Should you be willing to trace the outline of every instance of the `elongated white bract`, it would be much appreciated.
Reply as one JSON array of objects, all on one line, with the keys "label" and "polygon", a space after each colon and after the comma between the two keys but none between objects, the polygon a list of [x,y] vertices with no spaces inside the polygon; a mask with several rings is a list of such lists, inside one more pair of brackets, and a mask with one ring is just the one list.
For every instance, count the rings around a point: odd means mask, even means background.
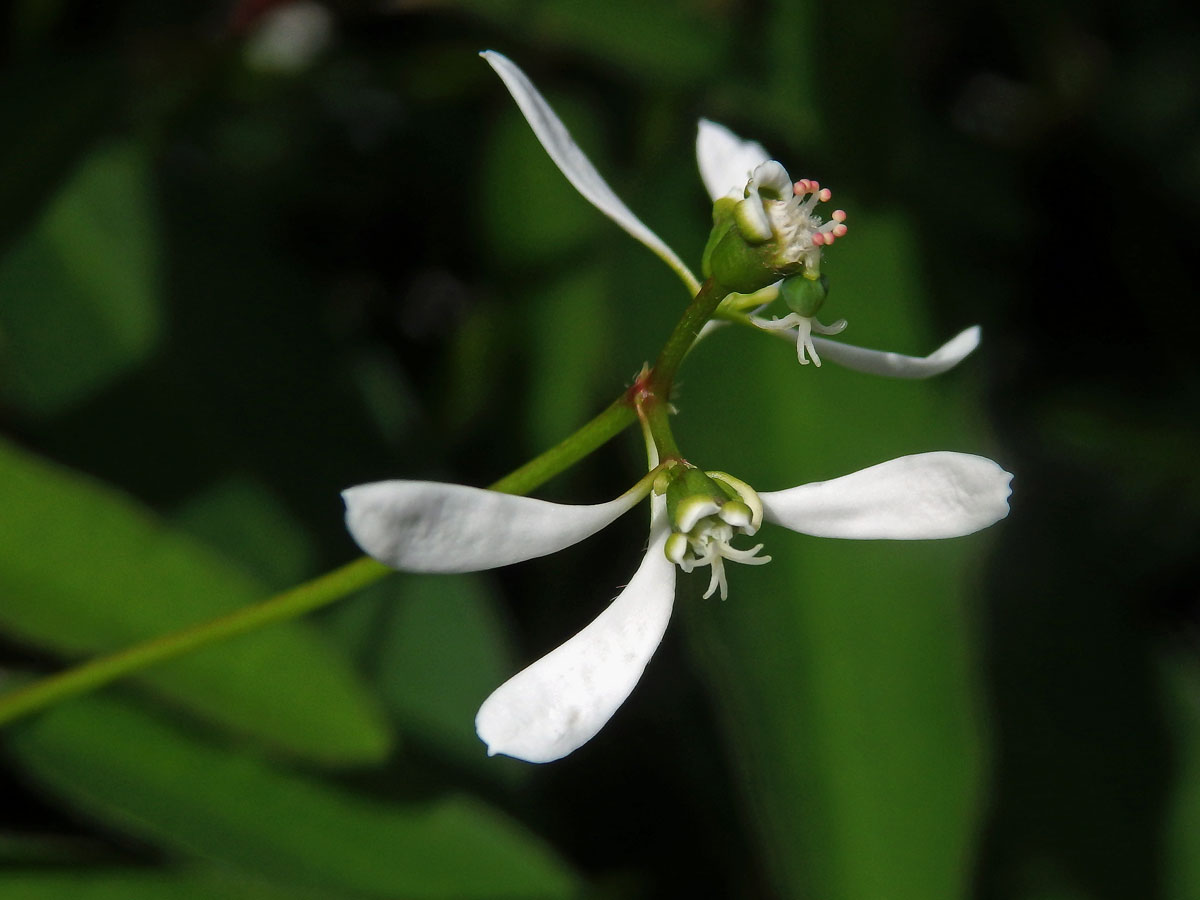
[{"label": "elongated white bract", "polygon": [[[665,511],[656,513],[646,554],[632,580],[597,618],[573,637],[508,680],[487,698],[476,716],[476,731],[487,746],[489,755],[502,754],[537,763],[553,761],[572,752],[596,735],[631,693],[664,634],[671,614],[675,590],[675,567],[663,553],[667,532]],[[665,506],[659,498],[654,504]]]},{"label": "elongated white bract", "polygon": [[941,451],[901,457],[829,481],[806,484],[779,492],[759,492],[767,520],[804,534],[834,538],[911,540],[948,538],[971,534],[1007,516],[1011,475],[989,459],[975,455]]},{"label": "elongated white bract", "polygon": [[406,572],[451,573],[490,569],[553,553],[594,534],[638,503],[646,491],[630,491],[612,501],[596,505],[566,505],[455,484],[396,480],[359,485],[343,491],[348,530],[363,550],[383,563]]},{"label": "elongated white bract", "polygon": [[845,368],[869,374],[905,379],[922,379],[941,374],[958,365],[979,346],[981,334],[980,326],[970,326],[925,357],[915,357],[892,352],[867,349],[815,336],[810,339],[825,360],[834,362]]},{"label": "elongated white bract", "polygon": [[575,188],[590,202],[627,232],[657,255],[682,277],[694,293],[700,284],[681,259],[620,200],[576,143],[565,126],[522,70],[503,55],[489,50],[480,54],[498,74],[515,100],[546,152]]},{"label": "elongated white bract", "polygon": [[760,143],[741,139],[726,127],[706,119],[699,119],[696,146],[697,161],[703,183],[710,197],[714,201],[726,196],[740,197],[755,168],[771,158]]}]

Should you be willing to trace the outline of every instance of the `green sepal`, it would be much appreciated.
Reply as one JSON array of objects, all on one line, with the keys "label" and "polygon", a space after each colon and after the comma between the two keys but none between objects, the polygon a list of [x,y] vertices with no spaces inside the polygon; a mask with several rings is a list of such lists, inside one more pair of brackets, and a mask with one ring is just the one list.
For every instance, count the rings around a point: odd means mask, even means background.
[{"label": "green sepal", "polygon": [[715,229],[705,253],[705,273],[732,292],[749,294],[768,286],[780,277],[774,259],[776,244],[774,240],[763,243],[754,243],[747,240],[732,221],[718,238]]},{"label": "green sepal", "polygon": [[713,227],[709,235],[702,255],[701,266],[702,275],[706,280],[712,276],[710,257],[717,244],[733,226],[733,212],[738,201],[730,197],[722,197],[713,204]]},{"label": "green sepal", "polygon": [[667,510],[671,523],[678,521],[678,512],[681,504],[686,501],[709,500],[720,506],[737,496],[736,492],[731,493],[727,486],[711,478],[700,469],[689,465],[676,467],[669,473],[673,476],[666,490]]},{"label": "green sepal", "polygon": [[806,274],[786,279],[781,286],[781,295],[791,311],[809,318],[815,316],[828,294],[828,279],[824,274],[812,279]]}]

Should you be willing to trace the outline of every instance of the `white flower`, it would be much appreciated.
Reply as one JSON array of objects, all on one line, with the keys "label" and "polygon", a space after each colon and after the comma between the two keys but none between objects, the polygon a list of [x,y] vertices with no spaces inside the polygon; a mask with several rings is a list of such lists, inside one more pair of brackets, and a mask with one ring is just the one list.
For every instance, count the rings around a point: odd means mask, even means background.
[{"label": "white flower", "polygon": [[[592,738],[631,693],[665,632],[675,598],[675,562],[687,571],[698,564],[714,567],[708,593],[717,585],[725,596],[723,559],[760,564],[768,559],[729,545],[735,533],[753,534],[764,520],[810,536],[857,539],[933,539],[965,536],[1007,516],[1010,475],[990,460],[970,454],[935,452],[898,458],[840,478],[762,494],[723,473],[706,473],[730,486],[737,498],[726,504],[677,504],[672,522],[665,495],[651,495],[651,528],[646,554],[630,582],[592,624],[505,682],[481,705],[475,728],[491,755],[499,753],[532,762],[548,762],[566,756]],[[347,527],[362,549],[385,564],[407,571],[459,572],[491,568],[552,553],[591,535],[637,504],[652,489],[649,475],[615,501],[591,506],[565,505],[452,484],[388,480],[345,490]]]},{"label": "white flower", "polygon": [[[500,76],[547,153],[575,188],[592,204],[667,263],[695,295],[700,282],[681,259],[618,198],[572,138],[566,128],[523,71],[504,55],[488,50],[480,54]],[[826,327],[814,321],[803,323],[789,315],[775,322],[754,318],[755,325],[769,330],[808,325],[808,333],[797,331],[797,353],[803,363],[809,355],[818,366],[822,357],[857,371],[899,378],[926,378],[949,370],[969,355],[979,345],[980,333],[978,326],[969,327],[925,358],[855,347],[811,335],[811,331],[833,335],[841,330],[841,323]],[[746,189],[759,166],[772,160],[766,150],[756,142],[743,140],[723,126],[701,118],[698,128],[696,152],[701,178],[711,199],[748,199]],[[778,197],[779,207],[763,206],[763,215],[791,213],[781,224],[793,229],[794,249],[809,258],[820,253],[820,248],[843,233],[841,211],[835,211],[828,222],[821,222],[813,211],[816,203],[830,198],[827,190],[814,181],[802,179],[794,184],[788,181],[789,196]],[[777,162],[781,174],[763,169],[762,186],[775,185],[781,194],[787,173]],[[739,203],[739,210],[747,217],[755,214],[752,206]],[[701,335],[709,333],[717,323],[710,321]],[[794,215],[803,207],[805,217]]]}]

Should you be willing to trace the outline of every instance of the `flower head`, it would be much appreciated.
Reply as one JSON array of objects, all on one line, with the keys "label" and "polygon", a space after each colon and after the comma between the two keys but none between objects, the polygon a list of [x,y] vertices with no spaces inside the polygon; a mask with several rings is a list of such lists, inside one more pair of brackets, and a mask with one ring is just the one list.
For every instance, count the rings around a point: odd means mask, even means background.
[{"label": "flower head", "polygon": [[830,201],[832,192],[815,181],[804,179],[793,183],[783,165],[774,159],[758,163],[751,173],[740,201],[724,195],[714,202],[714,227],[704,254],[703,273],[740,293],[753,293],[788,276],[801,276],[810,283],[819,280],[822,249],[847,233],[845,210],[835,209],[826,223],[816,211],[818,203]]},{"label": "flower head", "polygon": [[[695,149],[700,176],[718,217],[731,214],[732,207],[742,201],[756,199],[746,195],[752,184],[773,235],[778,234],[780,258],[812,275],[819,273],[820,250],[845,233],[842,211],[835,210],[823,221],[817,206],[831,197],[818,182],[806,178],[792,183],[778,161],[757,175],[760,166],[773,162],[763,145],[741,138],[724,126],[705,119],[699,120]],[[701,283],[679,256],[616,195],[524,72],[505,56],[491,50],[480,53],[504,82],[547,154],[584,198],[660,258],[680,277],[692,295],[696,293]],[[800,321],[795,312],[775,321],[753,318],[752,324],[790,339],[794,327],[799,361],[820,364],[822,357],[858,371],[895,378],[927,378],[953,368],[979,346],[979,326],[967,328],[928,356],[918,357],[852,346],[812,335],[832,335],[841,332],[844,322],[823,326],[811,315]],[[768,289],[780,276],[769,277],[757,271],[754,278],[728,285],[734,291]],[[745,204],[739,215],[748,224],[762,221],[751,204]],[[706,258],[717,237],[714,228]]]},{"label": "flower head", "polygon": [[728,597],[728,586],[724,571],[724,560],[754,565],[768,563],[771,557],[757,555],[764,545],[760,543],[749,549],[733,548],[731,541],[738,535],[754,536],[763,523],[763,504],[750,485],[723,472],[704,472],[682,463],[672,472],[664,473],[669,482],[665,489],[668,513],[673,529],[664,546],[665,556],[685,572],[704,566],[711,566],[711,578],[704,597],[708,598],[719,589],[722,600]]},{"label": "flower head", "polygon": [[[637,411],[646,437],[649,472],[620,498],[594,505],[571,506],[459,485],[417,481],[384,481],[345,490],[347,529],[366,553],[398,569],[423,572],[460,572],[492,568],[556,552],[595,533],[649,496],[652,509],[646,554],[630,582],[594,621],[573,637],[505,682],[484,701],[475,720],[488,752],[546,763],[575,751],[598,732],[634,689],[665,631],[674,604],[676,569],[710,568],[706,596],[730,594],[724,563],[765,564],[764,544],[736,547],[734,541],[755,536],[766,522],[816,536],[861,539],[933,539],[968,535],[1007,516],[1010,475],[988,458],[938,451],[895,459],[843,477],[774,492],[760,492],[728,473],[702,470],[681,458],[667,422],[673,369],[670,362],[645,371],[624,399]],[[702,178],[714,201],[714,227],[703,258],[708,281],[702,288],[681,260],[620,201],[591,165],[528,78],[506,58],[489,51],[483,55],[504,80],[547,152],[584,196],[673,267],[697,297],[666,346],[692,346],[696,325],[710,316],[729,291],[759,290],[775,279],[791,314],[762,328],[798,328],[798,354],[819,363],[813,331],[833,333],[814,319],[829,290],[820,268],[822,249],[845,233],[844,214],[838,209],[824,222],[816,208],[831,197],[816,181],[792,182],[781,164],[767,160],[763,148],[702,120],[697,146]],[[857,368],[916,377],[952,366],[975,347],[978,334],[965,333],[925,361],[851,348],[829,354]]]},{"label": "flower head", "polygon": [[754,535],[765,521],[813,536],[860,539],[934,539],[967,535],[1007,516],[1010,475],[989,459],[961,453],[937,452],[898,458],[840,478],[774,492],[757,492],[730,474],[701,471],[682,463],[665,472],[654,470],[627,493],[609,503],[587,506],[558,504],[459,485],[409,481],[387,481],[353,487],[344,492],[348,530],[364,551],[388,565],[408,571],[457,572],[495,567],[555,552],[598,531],[650,494],[653,514],[646,554],[630,582],[589,626],[505,682],[484,702],[476,718],[477,731],[489,750],[535,763],[562,758],[593,738],[631,693],[664,634],[674,602],[676,565],[687,573],[699,566],[712,566],[706,597],[718,590],[727,596],[724,560],[762,565],[770,558],[757,555],[762,546],[739,550],[730,543],[739,535]]}]

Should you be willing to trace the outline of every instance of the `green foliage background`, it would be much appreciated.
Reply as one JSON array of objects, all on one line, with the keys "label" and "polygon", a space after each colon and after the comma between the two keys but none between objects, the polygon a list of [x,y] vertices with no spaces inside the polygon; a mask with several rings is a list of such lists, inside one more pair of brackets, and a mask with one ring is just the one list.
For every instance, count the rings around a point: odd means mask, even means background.
[{"label": "green foliage background", "polygon": [[[0,101],[0,687],[239,607],[352,559],[337,491],[368,479],[418,476],[485,485],[570,432],[615,396],[659,347],[687,300],[671,272],[577,196],[545,156],[478,49],[499,49],[526,68],[621,197],[687,260],[697,261],[710,213],[693,164],[694,121],[703,114],[763,142],[797,176],[820,177],[850,214],[851,234],[828,253],[829,316],[849,318],[848,342],[923,355],[965,326],[983,324],[984,344],[961,368],[929,382],[887,381],[835,368],[800,369],[786,344],[729,328],[699,347],[684,370],[677,433],[688,458],[770,489],[836,476],[896,456],[939,448],[984,453],[1016,473],[1011,518],[981,536],[920,544],[834,542],[769,531],[770,566],[733,570],[728,602],[699,599],[702,577],[682,578],[674,625],[634,695],[598,738],[565,760],[541,768],[485,755],[471,725],[478,703],[506,677],[583,626],[632,574],[645,537],[636,515],[561,555],[478,576],[397,576],[314,616],[209,649],[8,727],[0,735],[0,898],[631,898],[708,896],[829,900],[1193,900],[1200,895],[1200,686],[1196,592],[1200,518],[1196,272],[1200,218],[1200,29],[1196,11],[1166,3],[865,4],[500,0],[331,5],[332,42],[295,71],[263,70],[247,52],[268,5],[18,0],[8,8]],[[640,470],[638,440],[627,434],[540,492],[554,499],[595,502],[624,490]]]}]

